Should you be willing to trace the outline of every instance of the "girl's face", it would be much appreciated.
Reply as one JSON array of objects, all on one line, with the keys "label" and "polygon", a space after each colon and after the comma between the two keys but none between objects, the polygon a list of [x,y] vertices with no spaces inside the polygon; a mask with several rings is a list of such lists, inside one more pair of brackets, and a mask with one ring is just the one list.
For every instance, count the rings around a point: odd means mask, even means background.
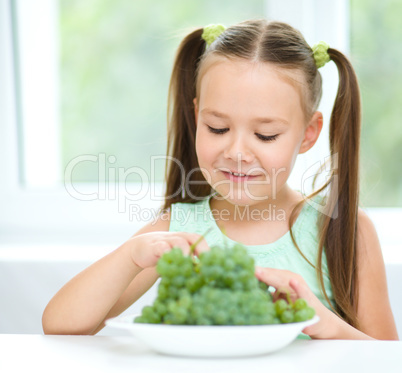
[{"label": "girl's face", "polygon": [[[306,151],[315,143],[322,125],[322,116],[314,114],[312,122],[307,123],[302,108],[300,90],[295,87],[297,83],[291,82],[290,75],[279,74],[270,63],[253,63],[240,60],[230,60],[224,59],[214,63],[209,67],[201,78],[199,90],[199,100],[195,99],[196,133],[196,150],[199,165],[205,178],[214,189],[225,199],[235,205],[254,205],[261,203],[271,202],[280,196],[281,191],[289,176],[298,154]],[[291,78],[301,80],[300,76],[293,73]],[[243,174],[238,177],[232,173]]]}]

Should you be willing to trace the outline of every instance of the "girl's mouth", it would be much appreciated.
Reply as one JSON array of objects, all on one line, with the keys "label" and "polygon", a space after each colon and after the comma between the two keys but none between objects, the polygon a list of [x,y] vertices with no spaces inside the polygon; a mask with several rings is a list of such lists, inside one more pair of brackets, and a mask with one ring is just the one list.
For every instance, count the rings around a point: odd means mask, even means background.
[{"label": "girl's mouth", "polygon": [[243,182],[247,180],[252,180],[258,177],[260,175],[247,175],[238,173],[222,171],[225,177],[230,180],[234,182]]}]

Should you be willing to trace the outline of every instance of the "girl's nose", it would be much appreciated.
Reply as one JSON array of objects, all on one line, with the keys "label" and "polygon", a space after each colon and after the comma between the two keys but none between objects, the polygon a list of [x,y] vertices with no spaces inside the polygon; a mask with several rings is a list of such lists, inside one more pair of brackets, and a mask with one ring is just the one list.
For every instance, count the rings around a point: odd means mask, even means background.
[{"label": "girl's nose", "polygon": [[254,155],[250,148],[247,145],[244,139],[241,138],[241,136],[236,137],[238,138],[232,140],[228,146],[226,148],[224,152],[224,157],[227,159],[231,159],[237,162],[242,161],[248,162],[248,163],[253,161],[254,159]]}]

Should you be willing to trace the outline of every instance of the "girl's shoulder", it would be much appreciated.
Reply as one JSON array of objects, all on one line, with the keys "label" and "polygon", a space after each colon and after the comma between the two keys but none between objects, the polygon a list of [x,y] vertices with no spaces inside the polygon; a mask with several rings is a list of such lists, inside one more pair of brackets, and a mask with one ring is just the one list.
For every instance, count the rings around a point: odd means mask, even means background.
[{"label": "girl's shoulder", "polygon": [[360,248],[360,252],[367,256],[367,250],[371,249],[376,251],[381,250],[380,243],[377,231],[375,226],[373,222],[367,214],[363,209],[359,207],[358,212],[358,240]]},{"label": "girl's shoulder", "polygon": [[[170,208],[162,210],[160,210],[156,218],[152,221],[148,223],[133,235],[133,237],[137,235],[147,233],[159,231],[186,230],[186,227],[182,225],[187,222],[187,229],[194,229],[191,223],[197,225],[197,220],[198,212],[204,208],[208,200],[208,196],[195,202],[179,202],[172,204]],[[176,227],[177,223],[181,226]]]},{"label": "girl's shoulder", "polygon": [[165,210],[159,214],[154,220],[148,223],[144,226],[131,237],[133,237],[141,234],[154,232],[161,231],[169,231],[169,229],[171,218],[171,214],[170,210]]}]

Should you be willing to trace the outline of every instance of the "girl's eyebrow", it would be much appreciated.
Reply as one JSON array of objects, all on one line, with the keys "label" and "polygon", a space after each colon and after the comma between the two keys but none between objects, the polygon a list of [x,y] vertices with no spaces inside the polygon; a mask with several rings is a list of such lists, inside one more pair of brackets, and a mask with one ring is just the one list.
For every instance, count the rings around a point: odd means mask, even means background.
[{"label": "girl's eyebrow", "polygon": [[[256,117],[252,119],[252,122],[264,124],[278,123],[284,125],[289,125],[289,122],[284,119],[277,117]],[[206,108],[205,108],[201,110],[201,113],[223,119],[230,119],[229,115],[213,110]]]}]

